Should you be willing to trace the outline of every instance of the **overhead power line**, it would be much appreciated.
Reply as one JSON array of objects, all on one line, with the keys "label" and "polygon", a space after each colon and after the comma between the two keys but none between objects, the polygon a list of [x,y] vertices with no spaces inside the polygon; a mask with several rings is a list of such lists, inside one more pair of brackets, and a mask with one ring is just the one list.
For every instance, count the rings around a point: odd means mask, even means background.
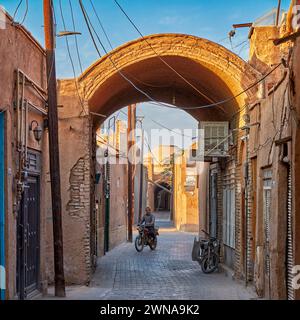
[{"label": "overhead power line", "polygon": [[[69,44],[68,38],[67,36],[65,37],[67,50],[70,62],[72,67],[75,85],[77,94],[79,99],[80,105],[84,114],[87,115],[87,113],[84,106],[82,98],[79,91],[78,82],[77,80],[75,67],[71,52]],[[59,4],[62,22],[63,24],[64,30],[66,30],[66,25],[64,17],[64,15],[62,7],[62,0],[59,0]]]},{"label": "overhead power line", "polygon": [[83,4],[82,0],[79,0],[79,2],[87,27],[92,40],[95,48],[100,58],[102,57],[102,56],[99,50],[94,36],[91,28],[93,28],[93,29],[95,33],[95,29],[92,27],[91,22],[87,14]]},{"label": "overhead power line", "polygon": [[[81,75],[83,72],[83,68],[81,59],[79,51],[78,41],[77,36],[78,35],[74,34],[75,41],[75,45],[77,54],[78,62],[80,67]],[[73,29],[74,32],[76,32],[75,20],[73,8],[71,0],[69,0],[69,5],[71,14]]]},{"label": "overhead power line", "polygon": [[[190,139],[194,139],[192,138],[194,137],[186,135],[178,132],[172,129],[171,129],[155,120],[147,116],[140,110],[140,111],[145,118],[149,118],[150,122],[151,121],[162,128],[166,129],[167,130],[183,137],[186,137]],[[125,115],[127,114],[123,111],[120,112],[124,115]]]},{"label": "overhead power line", "polygon": [[[29,5],[28,0],[26,0],[25,3],[25,11],[22,19],[20,23],[19,24],[23,25],[27,17],[29,9]],[[12,17],[13,23],[12,21],[13,25],[15,23],[15,19],[18,12],[23,2],[23,0],[20,0],[17,6],[13,15],[13,19]]]},{"label": "overhead power line", "polygon": [[81,9],[90,34],[93,40],[95,47],[101,58],[101,55],[96,42],[91,29],[91,25],[102,48],[111,62],[113,66],[123,79],[129,83],[132,86],[139,92],[145,96],[150,102],[148,103],[152,104],[165,107],[174,109],[193,110],[202,109],[220,106],[224,104],[232,101],[249,91],[263,81],[278,68],[282,63],[282,62],[277,65],[273,69],[260,79],[244,90],[238,94],[218,102],[206,105],[191,107],[181,107],[175,106],[171,104],[165,103],[160,102],[151,97],[148,93],[145,92],[136,85],[121,71],[113,60],[103,44],[99,36],[92,25],[88,14],[83,4],[82,0],[79,0]]},{"label": "overhead power line", "polygon": [[213,103],[214,103],[214,100],[202,92],[194,85],[188,80],[180,73],[174,68],[164,59],[160,56],[160,55],[154,48],[151,44],[139,29],[120,4],[117,0],[113,0],[128,20],[139,34],[142,38],[148,45],[162,63],[164,64],[171,70],[180,78],[191,87],[198,93],[207,100]]}]

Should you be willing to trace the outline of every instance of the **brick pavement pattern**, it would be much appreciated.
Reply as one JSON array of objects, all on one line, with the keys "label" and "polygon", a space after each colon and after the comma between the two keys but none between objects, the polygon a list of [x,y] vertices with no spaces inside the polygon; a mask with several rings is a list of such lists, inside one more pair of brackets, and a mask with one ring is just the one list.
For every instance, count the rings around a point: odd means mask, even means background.
[{"label": "brick pavement pattern", "polygon": [[125,243],[110,252],[104,257],[99,259],[97,270],[93,277],[90,287],[71,287],[67,289],[68,299],[119,300],[129,300],[133,299],[146,300],[238,300],[242,300],[255,299],[256,297],[253,291],[246,288],[241,284],[219,272],[209,275],[203,274],[198,263],[191,260],[191,251],[195,234],[176,232],[170,232],[170,230],[166,230],[161,233],[156,251],[151,251],[149,247],[145,247],[142,253],[135,252],[134,244]]}]

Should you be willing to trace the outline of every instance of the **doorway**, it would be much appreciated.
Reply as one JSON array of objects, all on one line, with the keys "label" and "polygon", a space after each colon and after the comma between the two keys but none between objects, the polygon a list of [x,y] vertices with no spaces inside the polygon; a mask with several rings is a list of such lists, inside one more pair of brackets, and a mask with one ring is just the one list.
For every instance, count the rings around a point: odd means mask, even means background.
[{"label": "doorway", "polygon": [[[25,179],[25,186],[20,205],[17,221],[17,286],[19,297],[21,300],[25,299],[36,290],[39,290],[40,251],[40,178],[39,174],[30,171]],[[29,164],[39,163],[39,161],[32,162],[40,157],[37,153],[33,153],[29,155]]]}]

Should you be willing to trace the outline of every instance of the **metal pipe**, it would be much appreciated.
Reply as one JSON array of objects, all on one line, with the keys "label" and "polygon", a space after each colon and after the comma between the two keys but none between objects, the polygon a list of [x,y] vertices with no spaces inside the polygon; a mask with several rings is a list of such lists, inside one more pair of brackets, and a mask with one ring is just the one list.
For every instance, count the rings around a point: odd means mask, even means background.
[{"label": "metal pipe", "polygon": [[17,149],[19,148],[19,144],[20,128],[20,99],[19,95],[20,91],[19,84],[20,79],[19,75],[19,71],[17,71],[17,80],[16,87],[17,95],[16,99],[17,123]]},{"label": "metal pipe", "polygon": [[21,90],[20,107],[20,121],[19,136],[18,141],[19,139],[19,146],[18,146],[21,153],[22,138],[22,134],[23,118],[23,111],[24,93],[24,75],[21,74]]},{"label": "metal pipe", "polygon": [[47,91],[44,89],[28,76],[20,69],[17,69],[18,72],[22,74],[29,83],[33,85],[42,93],[46,95],[47,95]]},{"label": "metal pipe", "polygon": [[20,179],[21,177],[21,176],[23,168],[23,159],[24,141],[24,90],[25,92],[24,83],[24,75],[22,75],[22,91],[20,107],[20,127],[19,146],[19,167]]},{"label": "metal pipe", "polygon": [[25,110],[25,157],[24,162],[25,166],[27,166],[28,156],[28,101],[26,101]]},{"label": "metal pipe", "polygon": [[28,106],[28,108],[32,108],[33,109],[39,113],[41,113],[43,115],[47,116],[47,114],[48,114],[46,110],[44,110],[41,108],[35,105],[31,102],[27,100],[26,99]]}]

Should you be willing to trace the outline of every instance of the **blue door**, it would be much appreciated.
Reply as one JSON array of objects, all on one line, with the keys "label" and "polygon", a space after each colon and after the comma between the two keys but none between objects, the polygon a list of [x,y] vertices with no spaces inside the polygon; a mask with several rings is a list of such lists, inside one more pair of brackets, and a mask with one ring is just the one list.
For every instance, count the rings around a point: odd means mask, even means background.
[{"label": "blue door", "polygon": [[0,300],[5,300],[5,242],[4,244],[5,236],[5,229],[4,227],[5,223],[5,205],[4,200],[5,202],[4,181],[4,114],[0,112]]}]

